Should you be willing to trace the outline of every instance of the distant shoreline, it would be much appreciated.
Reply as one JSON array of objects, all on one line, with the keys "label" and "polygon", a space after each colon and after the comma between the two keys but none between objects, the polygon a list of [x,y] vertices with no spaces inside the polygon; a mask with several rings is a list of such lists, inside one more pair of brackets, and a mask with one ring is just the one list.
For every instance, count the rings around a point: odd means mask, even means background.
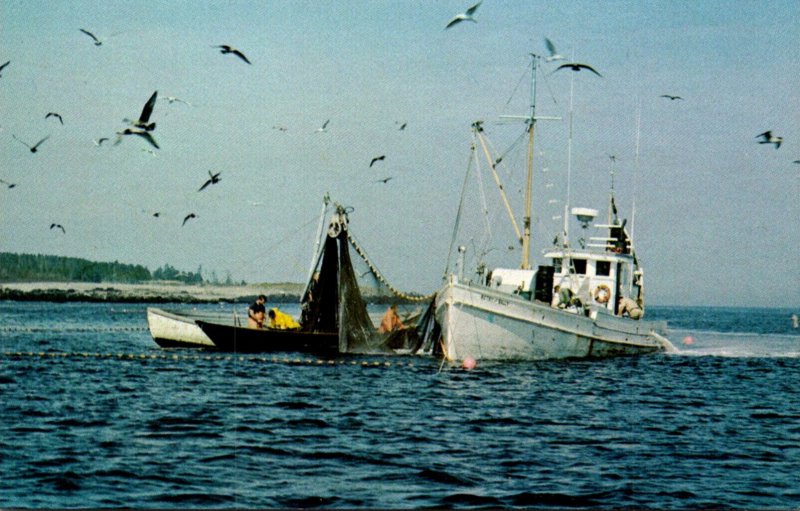
[{"label": "distant shoreline", "polygon": [[188,285],[177,282],[160,281],[140,284],[68,282],[40,282],[6,283],[0,284],[0,300],[60,302],[111,302],[134,303],[215,303],[219,302],[240,303],[253,301],[258,294],[265,294],[270,302],[300,302],[300,295],[304,290],[302,285],[289,283],[281,284],[223,285]]}]

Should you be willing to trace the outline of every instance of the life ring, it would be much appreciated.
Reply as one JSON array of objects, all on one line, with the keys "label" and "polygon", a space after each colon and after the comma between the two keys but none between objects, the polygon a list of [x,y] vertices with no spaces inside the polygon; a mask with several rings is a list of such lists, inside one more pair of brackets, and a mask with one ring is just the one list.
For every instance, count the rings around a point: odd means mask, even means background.
[{"label": "life ring", "polygon": [[609,287],[603,284],[597,286],[594,292],[594,298],[596,302],[603,304],[607,303],[609,301],[611,294]]}]

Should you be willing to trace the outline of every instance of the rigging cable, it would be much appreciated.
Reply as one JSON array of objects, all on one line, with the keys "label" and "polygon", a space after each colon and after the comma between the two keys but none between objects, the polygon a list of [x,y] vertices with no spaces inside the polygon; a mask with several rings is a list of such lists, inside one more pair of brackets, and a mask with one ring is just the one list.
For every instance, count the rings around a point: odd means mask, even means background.
[{"label": "rigging cable", "polygon": [[388,282],[383,275],[370,260],[364,251],[348,230],[347,234],[348,240],[358,254],[364,261],[367,265],[370,271],[378,281],[385,285],[395,296],[409,301],[416,302],[428,301],[434,297],[435,293],[423,296],[415,294],[406,293],[398,290],[390,284]]},{"label": "rigging cable", "polygon": [[473,133],[473,142],[471,143],[470,150],[471,153],[468,162],[468,167],[462,184],[462,188],[460,200],[449,248],[446,267],[443,276],[443,280],[446,279],[449,272],[450,260],[453,254],[453,250],[460,224],[465,199],[467,182],[472,169],[472,164],[475,157],[475,153],[476,147],[474,138],[475,136]]}]

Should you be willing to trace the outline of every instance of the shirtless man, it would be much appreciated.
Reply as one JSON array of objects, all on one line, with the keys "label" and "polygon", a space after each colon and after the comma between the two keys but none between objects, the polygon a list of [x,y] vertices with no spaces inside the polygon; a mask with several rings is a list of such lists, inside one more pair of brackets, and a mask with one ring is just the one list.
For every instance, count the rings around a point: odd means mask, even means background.
[{"label": "shirtless man", "polygon": [[258,329],[262,328],[265,320],[266,312],[265,306],[266,296],[262,294],[258,296],[257,300],[248,309],[248,327],[251,328]]},{"label": "shirtless man", "polygon": [[392,304],[386,312],[382,319],[378,332],[381,333],[388,333],[405,328],[405,326],[402,322],[397,314],[397,304]]}]

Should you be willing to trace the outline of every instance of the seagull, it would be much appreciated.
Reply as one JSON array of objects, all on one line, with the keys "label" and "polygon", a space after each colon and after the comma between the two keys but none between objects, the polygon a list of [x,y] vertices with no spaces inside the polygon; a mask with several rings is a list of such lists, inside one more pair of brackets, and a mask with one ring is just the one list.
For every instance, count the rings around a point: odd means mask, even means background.
[{"label": "seagull", "polygon": [[183,103],[189,106],[193,106],[190,103],[174,96],[169,96],[167,97],[163,97],[160,99],[166,100],[171,104],[175,102]]},{"label": "seagull", "polygon": [[794,160],[792,163],[796,164],[800,164],[800,160]]},{"label": "seagull", "polygon": [[4,63],[5,64],[0,65],[0,77],[3,75],[1,74],[3,69],[10,64],[10,60]]},{"label": "seagull", "polygon": [[40,145],[51,136],[49,135],[45,137],[39,141],[33,146],[31,146],[25,142],[21,140],[14,135],[12,133],[12,137],[21,143],[27,146],[29,149],[31,153],[36,153],[38,149],[39,144]]},{"label": "seagull", "polygon": [[158,156],[156,152],[151,149],[147,148],[141,148],[141,151],[149,153],[151,156],[156,157]]},{"label": "seagull", "polygon": [[63,120],[60,114],[54,112],[50,112],[46,114],[45,119],[46,119],[50,117],[54,117],[58,119],[63,126]]},{"label": "seagull", "polygon": [[400,124],[400,127],[397,129],[401,131],[405,130],[406,126],[407,126],[407,122],[403,122],[402,124],[396,121],[395,123],[398,124]]},{"label": "seagull", "polygon": [[448,29],[453,26],[463,21],[471,21],[477,23],[473,16],[476,11],[482,2],[477,3],[468,9],[463,13],[458,14],[446,25],[445,29]]},{"label": "seagull", "polygon": [[578,63],[566,63],[559,66],[556,70],[557,71],[564,68],[568,68],[574,71],[578,72],[582,69],[586,69],[601,77],[602,75],[589,65]]},{"label": "seagull", "polygon": [[126,135],[136,135],[141,137],[144,139],[156,149],[160,149],[160,148],[151,134],[147,131],[143,131],[127,128],[121,132],[117,132],[118,137],[114,145],[118,145],[122,141],[122,137]]},{"label": "seagull", "polygon": [[773,136],[770,130],[756,136],[756,138],[761,137],[764,139],[758,142],[761,144],[770,144],[768,143],[774,144],[776,149],[778,149],[783,141],[782,137]]},{"label": "seagull", "polygon": [[565,57],[557,53],[556,49],[554,45],[551,40],[545,37],[545,44],[550,54],[549,56],[545,58],[545,61],[548,62],[559,60],[564,60]]},{"label": "seagull", "polygon": [[155,218],[159,218],[160,216],[160,212],[155,212],[151,215]]},{"label": "seagull", "polygon": [[189,213],[191,214],[186,215],[184,219],[183,220],[182,226],[184,226],[188,220],[192,219],[197,218],[197,215],[193,213]]},{"label": "seagull", "polygon": [[394,178],[392,177],[387,177],[385,178],[376,180],[375,182],[381,182],[385,184],[390,180]]},{"label": "seagull", "polygon": [[94,41],[94,45],[97,46],[101,46],[103,42],[99,39],[92,33],[86,30],[81,28],[80,31],[85,34],[92,38]]},{"label": "seagull", "polygon": [[327,131],[327,127],[330,121],[329,119],[325,121],[321,127],[316,129],[316,132],[325,132]]},{"label": "seagull", "polygon": [[282,132],[288,131],[287,130],[289,129],[284,126],[280,125],[275,125],[271,128]]},{"label": "seagull", "polygon": [[679,100],[683,100],[683,98],[679,96],[669,95],[665,94],[660,96],[662,98],[666,98],[672,100],[670,101]]},{"label": "seagull", "polygon": [[218,176],[220,176],[221,172],[214,174],[210,171],[208,171],[210,178],[199,188],[198,192],[201,191],[207,187],[207,186],[212,185],[217,183],[222,179]]},{"label": "seagull", "polygon": [[93,141],[96,146],[100,147],[103,143],[104,142],[110,140],[106,137],[101,137],[101,138],[94,140]]},{"label": "seagull", "polygon": [[157,97],[157,91],[155,91],[144,106],[139,118],[137,121],[131,121],[128,119],[124,119],[124,121],[138,128],[141,128],[148,132],[154,130],[156,126],[155,122],[147,124],[155,104]]},{"label": "seagull", "polygon": [[225,54],[234,54],[245,62],[251,64],[247,57],[239,50],[228,45],[217,45],[216,48],[220,48],[220,53]]},{"label": "seagull", "polygon": [[51,223],[50,228],[51,230],[55,228],[56,228],[60,229],[65,235],[65,231],[64,227],[61,224]]},{"label": "seagull", "polygon": [[11,189],[15,187],[16,185],[16,184],[8,182],[4,180],[0,179],[0,184],[2,184],[6,185],[8,189]]},{"label": "seagull", "polygon": [[380,155],[382,156],[374,157],[371,161],[369,167],[371,168],[375,162],[376,163],[377,161],[381,161],[385,160],[385,155]]}]

